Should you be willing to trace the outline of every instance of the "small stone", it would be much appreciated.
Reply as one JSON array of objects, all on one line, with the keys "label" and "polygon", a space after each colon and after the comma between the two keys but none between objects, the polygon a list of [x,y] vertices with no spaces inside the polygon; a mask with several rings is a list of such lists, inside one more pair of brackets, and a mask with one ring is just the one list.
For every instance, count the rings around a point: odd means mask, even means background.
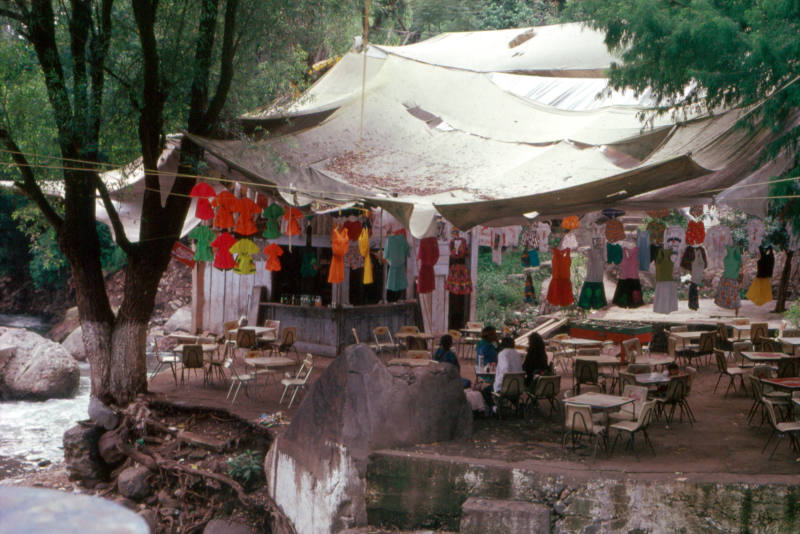
[{"label": "small stone", "polygon": [[46,459],[42,459],[44,460],[39,461],[37,465],[40,467],[45,467],[50,465],[51,463],[51,461]]},{"label": "small stone", "polygon": [[120,474],[117,480],[117,486],[119,493],[125,497],[135,500],[141,500],[149,496],[152,490],[149,481],[151,473],[148,469],[142,466],[125,468]]}]

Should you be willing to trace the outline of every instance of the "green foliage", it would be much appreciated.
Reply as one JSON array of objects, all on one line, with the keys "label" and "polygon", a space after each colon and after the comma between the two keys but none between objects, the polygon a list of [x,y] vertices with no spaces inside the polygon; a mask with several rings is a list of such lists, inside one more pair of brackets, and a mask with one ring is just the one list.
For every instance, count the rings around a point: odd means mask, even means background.
[{"label": "green foliage", "polygon": [[228,475],[239,483],[247,490],[251,490],[256,488],[261,484],[264,475],[262,466],[263,458],[254,451],[248,449],[243,453],[227,459],[228,471]]},{"label": "green foliage", "polygon": [[10,276],[19,279],[23,276],[27,265],[30,260],[30,256],[28,252],[26,237],[17,227],[12,214],[26,199],[9,191],[5,188],[0,187],[0,233],[3,237],[0,241],[0,276]]},{"label": "green foliage", "polygon": [[477,29],[486,30],[510,28],[542,25],[556,23],[558,16],[558,7],[556,3],[539,0],[528,1],[524,0],[489,0],[482,3],[480,11],[476,13],[477,23]]},{"label": "green foliage", "polygon": [[794,301],[783,314],[784,319],[790,323],[794,328],[800,328],[800,299]]}]

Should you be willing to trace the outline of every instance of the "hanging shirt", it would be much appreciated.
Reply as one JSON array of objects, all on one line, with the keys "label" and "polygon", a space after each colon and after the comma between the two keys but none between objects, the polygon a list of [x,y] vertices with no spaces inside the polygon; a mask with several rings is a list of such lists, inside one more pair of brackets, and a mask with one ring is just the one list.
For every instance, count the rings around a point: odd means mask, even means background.
[{"label": "hanging shirt", "polygon": [[210,243],[216,239],[216,234],[207,226],[200,225],[194,228],[187,236],[196,240],[196,248],[194,258],[195,261],[204,261],[202,262],[212,261],[214,258]]},{"label": "hanging shirt", "polygon": [[540,252],[549,252],[549,237],[551,233],[551,228],[549,224],[543,222],[539,222],[536,227],[536,239],[538,248]]},{"label": "hanging shirt", "polygon": [[680,226],[668,226],[664,233],[664,248],[671,249],[673,253],[677,253],[679,259],[681,257],[685,248],[685,230]]},{"label": "hanging shirt", "polygon": [[666,225],[660,221],[651,220],[647,225],[646,229],[648,230],[650,237],[651,243],[659,245],[663,244],[664,234],[666,229]]},{"label": "hanging shirt", "polygon": [[217,210],[214,219],[214,226],[223,229],[231,229],[234,225],[233,210],[237,208],[238,200],[233,194],[226,190],[223,190],[214,197],[210,204]]},{"label": "hanging shirt", "polygon": [[625,279],[638,279],[639,264],[638,251],[638,247],[634,247],[632,248],[623,248],[623,258],[620,264],[621,270],[620,278]]},{"label": "hanging shirt", "polygon": [[204,182],[199,182],[195,184],[190,192],[190,196],[198,199],[194,216],[202,220],[212,220],[214,217],[214,212],[208,199],[216,195],[216,193],[210,185]]},{"label": "hanging shirt", "polygon": [[567,249],[565,248],[574,249],[578,249],[578,243],[577,238],[574,232],[568,232],[562,239],[559,245],[559,249]]},{"label": "hanging shirt", "polygon": [[349,239],[347,230],[343,227],[334,227],[331,238],[332,253],[332,257],[328,275],[327,283],[342,283],[344,279],[344,263],[343,259],[349,248]]},{"label": "hanging shirt", "polygon": [[594,283],[603,282],[604,270],[604,252],[602,246],[594,246],[586,253],[587,259],[587,269],[585,281]]},{"label": "hanging shirt", "polygon": [[237,255],[235,261],[234,272],[243,275],[251,275],[256,272],[256,270],[252,255],[257,254],[260,250],[258,246],[249,239],[245,238],[239,240],[230,248],[230,252]]},{"label": "hanging shirt", "polygon": [[733,280],[738,280],[741,268],[742,261],[741,258],[741,252],[738,246],[726,246],[727,252],[723,262],[724,266],[723,277]]},{"label": "hanging shirt", "polygon": [[606,254],[608,263],[619,264],[622,260],[622,248],[619,244],[606,243]]},{"label": "hanging shirt", "polygon": [[726,254],[726,246],[732,244],[731,231],[729,227],[721,225],[716,225],[708,228],[706,232],[705,242],[705,246],[707,253],[709,268],[719,269],[723,267],[723,260]]},{"label": "hanging shirt", "polygon": [[534,228],[533,229],[534,224],[530,223],[524,223],[521,228],[519,240],[519,246],[524,249],[530,249],[538,247],[538,243],[536,237],[536,232]]},{"label": "hanging shirt", "polygon": [[346,220],[343,225],[348,233],[348,238],[352,241],[357,241],[359,238],[361,232],[362,226],[360,222],[354,218]]},{"label": "hanging shirt", "polygon": [[699,286],[703,284],[704,276],[704,271],[707,266],[707,258],[705,249],[699,246],[694,248],[694,257],[692,261],[690,270],[692,283]]},{"label": "hanging shirt", "polygon": [[278,203],[273,203],[264,209],[261,216],[266,220],[265,228],[262,234],[263,237],[269,239],[275,239],[281,236],[279,219],[284,213],[283,209]]},{"label": "hanging shirt", "polygon": [[685,238],[686,244],[691,245],[699,245],[704,242],[706,233],[704,223],[701,221],[689,221],[686,229]]},{"label": "hanging shirt", "polygon": [[765,234],[765,227],[763,222],[759,219],[751,219],[747,224],[746,230],[747,228],[748,250],[749,254],[754,256],[758,251]]},{"label": "hanging shirt", "polygon": [[264,248],[263,252],[266,258],[265,270],[270,271],[281,271],[282,269],[280,258],[284,253],[283,249],[275,243],[271,243]]},{"label": "hanging shirt", "polygon": [[363,285],[368,285],[374,283],[373,270],[370,252],[369,231],[366,227],[363,226],[358,240],[359,251],[364,259]]},{"label": "hanging shirt", "polygon": [[239,214],[234,231],[238,234],[243,235],[252,235],[257,232],[257,228],[254,222],[254,216],[260,212],[260,208],[254,201],[246,197],[244,197],[238,200],[234,212],[238,212]]},{"label": "hanging shirt", "polygon": [[771,278],[774,270],[774,253],[771,246],[766,248],[759,247],[760,256],[757,262],[757,270],[756,277],[761,278]]},{"label": "hanging shirt", "polygon": [[437,239],[434,237],[426,237],[420,241],[418,249],[417,258],[420,263],[417,282],[418,289],[418,293],[422,294],[432,292],[435,287],[434,266],[437,262],[439,258],[439,248]]},{"label": "hanging shirt", "polygon": [[[351,270],[359,269],[363,267],[364,263],[364,259],[360,252],[359,246],[357,241],[352,241],[351,239],[348,250],[343,259],[344,265]],[[348,239],[349,237],[349,231],[348,233]]]},{"label": "hanging shirt", "polygon": [[610,219],[612,220],[607,221],[605,227],[605,233],[606,239],[610,242],[615,242],[620,241],[625,239],[625,235],[624,228],[621,222],[615,219]]},{"label": "hanging shirt", "polygon": [[666,249],[660,249],[657,255],[655,263],[656,265],[656,282],[673,281],[673,274],[674,264],[671,258],[671,252]]},{"label": "hanging shirt", "polygon": [[235,244],[236,240],[229,232],[222,232],[211,244],[211,246],[217,249],[214,261],[214,267],[223,270],[228,270],[234,268],[235,264],[234,258],[230,252],[230,248]]},{"label": "hanging shirt", "polygon": [[570,215],[563,219],[561,224],[562,228],[569,230],[573,230],[579,227],[579,220],[578,216],[574,215]]},{"label": "hanging shirt", "polygon": [[316,276],[317,272],[317,259],[315,251],[311,247],[306,247],[303,253],[301,260],[300,275],[304,278],[310,278]]},{"label": "hanging shirt", "polygon": [[392,291],[400,291],[406,289],[407,285],[406,270],[406,259],[409,254],[409,246],[405,237],[401,234],[395,234],[388,237],[384,250],[384,257],[389,265],[386,288]]},{"label": "hanging shirt", "polygon": [[644,271],[648,271],[651,260],[650,253],[650,246],[649,231],[645,230],[637,230],[637,244],[638,250],[639,270]]},{"label": "hanging shirt", "polygon": [[302,233],[299,223],[299,219],[303,216],[301,211],[293,207],[289,207],[284,214],[284,218],[287,222],[286,235],[290,236],[299,235]]}]

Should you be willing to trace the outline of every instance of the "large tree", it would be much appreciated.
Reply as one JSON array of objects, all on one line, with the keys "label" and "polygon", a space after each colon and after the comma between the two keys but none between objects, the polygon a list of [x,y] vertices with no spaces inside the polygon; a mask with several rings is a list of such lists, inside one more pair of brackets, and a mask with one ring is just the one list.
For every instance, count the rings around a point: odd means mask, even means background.
[{"label": "large tree", "polygon": [[[790,224],[800,232],[800,211],[798,171],[800,164],[800,2],[791,0],[762,1],[751,0],[581,0],[570,3],[571,16],[584,16],[593,26],[606,32],[606,45],[620,52],[623,62],[612,66],[609,75],[614,88],[651,89],[664,105],[661,112],[695,105],[710,111],[736,107],[757,107],[757,112],[747,115],[745,126],[766,126],[774,131],[775,139],[763,156],[768,158],[785,151],[794,156],[794,166],[787,176],[777,177],[770,191],[775,198],[771,200],[770,213],[784,224]],[[776,311],[785,310],[786,289],[791,272],[792,251],[786,250],[786,267],[783,271]]]},{"label": "large tree", "polygon": [[[19,48],[18,62],[36,71],[46,108],[20,109],[13,105],[15,92],[37,93],[35,86],[2,86],[3,107],[0,111],[0,151],[16,165],[15,186],[33,200],[56,233],[58,244],[71,265],[84,341],[91,366],[92,394],[105,402],[124,406],[146,389],[145,349],[147,329],[159,280],[167,266],[173,242],[178,237],[189,206],[188,195],[202,169],[202,149],[184,138],[181,142],[178,176],[163,207],[156,168],[168,133],[181,129],[204,137],[225,125],[226,104],[251,105],[244,89],[253,87],[252,80],[264,80],[264,66],[281,60],[290,64],[300,55],[295,44],[318,34],[316,19],[326,17],[328,7],[337,8],[338,2],[275,0],[131,0],[123,3],[112,0],[0,0],[3,46]],[[146,174],[140,235],[127,236],[99,174],[110,156],[128,155],[126,138],[135,137]],[[94,207],[99,196],[110,216],[118,244],[126,254],[124,298],[118,312],[113,312],[105,289]],[[63,191],[63,205],[53,203],[41,183],[56,179]],[[55,160],[40,159],[52,147]],[[29,118],[41,119],[37,128],[30,128]]]}]

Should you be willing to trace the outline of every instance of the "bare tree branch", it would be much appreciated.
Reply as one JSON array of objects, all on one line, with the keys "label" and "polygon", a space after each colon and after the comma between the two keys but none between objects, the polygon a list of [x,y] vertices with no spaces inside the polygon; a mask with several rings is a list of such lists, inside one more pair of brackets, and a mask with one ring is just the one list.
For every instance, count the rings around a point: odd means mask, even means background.
[{"label": "bare tree branch", "polygon": [[112,225],[117,243],[124,252],[129,255],[132,253],[132,245],[127,236],[123,225],[121,222],[118,212],[111,199],[107,187],[98,174],[96,181],[96,186]]}]

